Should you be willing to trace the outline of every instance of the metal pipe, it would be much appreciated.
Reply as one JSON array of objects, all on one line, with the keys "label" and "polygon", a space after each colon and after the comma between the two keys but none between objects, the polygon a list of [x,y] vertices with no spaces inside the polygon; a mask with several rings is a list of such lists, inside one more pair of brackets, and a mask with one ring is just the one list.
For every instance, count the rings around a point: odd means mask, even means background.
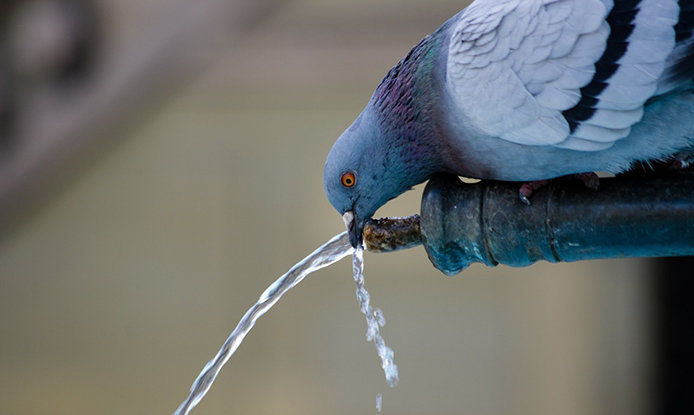
[{"label": "metal pipe", "polygon": [[414,215],[403,218],[388,218],[372,219],[364,227],[363,235],[367,250],[380,253],[411,248],[422,244],[422,237],[420,227],[420,215]]},{"label": "metal pipe", "polygon": [[[553,262],[625,257],[650,257],[694,255],[694,172],[683,172],[660,177],[622,177],[602,179],[598,191],[585,188],[582,184],[569,181],[555,181],[533,193],[531,206],[522,205],[518,197],[518,183],[487,181],[467,185],[455,176],[444,174],[433,177],[425,188],[421,208],[420,238],[434,267],[449,275],[454,275],[476,261],[491,266],[502,264],[521,267],[542,260]],[[409,230],[388,221],[389,228],[396,232],[388,238],[392,243],[372,244],[378,253],[416,245],[417,238],[414,219],[410,218]],[[382,225],[373,221],[372,229],[365,233],[367,248]],[[405,240],[406,244],[398,245],[398,240]]]}]

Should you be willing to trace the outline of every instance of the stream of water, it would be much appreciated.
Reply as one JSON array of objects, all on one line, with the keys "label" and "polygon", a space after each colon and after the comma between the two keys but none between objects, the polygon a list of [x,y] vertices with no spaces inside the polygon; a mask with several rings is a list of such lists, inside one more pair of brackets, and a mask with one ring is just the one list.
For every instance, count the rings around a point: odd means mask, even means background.
[{"label": "stream of water", "polygon": [[380,308],[373,308],[370,304],[370,296],[364,285],[364,274],[363,249],[361,247],[353,251],[353,260],[352,260],[354,280],[356,284],[356,293],[360,308],[366,319],[367,324],[366,341],[373,341],[377,349],[378,354],[381,360],[381,365],[388,383],[391,387],[395,387],[399,380],[399,375],[397,366],[394,362],[394,354],[392,349],[387,346],[380,332],[380,328],[384,326],[386,322],[383,313]]},{"label": "stream of water", "polygon": [[[207,363],[191,387],[189,397],[175,410],[174,415],[187,415],[205,396],[222,368],[238,348],[257,320],[268,311],[285,293],[303,280],[308,274],[330,265],[351,254],[353,255],[353,267],[357,296],[361,310],[367,320],[367,341],[373,341],[376,346],[388,384],[393,387],[398,383],[398,370],[393,361],[393,352],[385,343],[379,329],[386,323],[381,310],[370,305],[370,297],[364,286],[363,266],[363,248],[352,249],[347,231],[337,235],[295,265],[266,289],[255,304],[245,314],[224,343],[215,357]],[[380,413],[380,397],[377,404]]]}]

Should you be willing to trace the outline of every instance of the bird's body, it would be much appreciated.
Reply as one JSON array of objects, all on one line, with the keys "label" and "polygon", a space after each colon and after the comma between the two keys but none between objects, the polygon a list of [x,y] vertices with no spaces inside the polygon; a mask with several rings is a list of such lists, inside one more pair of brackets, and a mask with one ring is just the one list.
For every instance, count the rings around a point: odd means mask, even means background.
[{"label": "bird's body", "polygon": [[[469,177],[515,181],[541,180],[576,173],[602,171],[617,173],[630,167],[633,162],[667,158],[694,145],[694,0],[477,0],[424,40],[388,73],[355,123],[339,138],[327,160],[324,180],[329,199],[340,212],[353,211],[363,222],[382,204],[437,172],[445,171]],[[340,185],[339,176],[347,170],[356,173],[356,185],[347,189]]]}]

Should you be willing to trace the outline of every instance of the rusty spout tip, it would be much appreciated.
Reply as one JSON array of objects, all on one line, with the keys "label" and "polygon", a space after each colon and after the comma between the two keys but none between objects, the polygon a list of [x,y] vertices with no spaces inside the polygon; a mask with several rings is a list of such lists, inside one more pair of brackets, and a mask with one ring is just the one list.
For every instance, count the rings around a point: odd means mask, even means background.
[{"label": "rusty spout tip", "polygon": [[419,214],[402,218],[385,218],[373,219],[367,222],[364,228],[363,235],[367,250],[373,252],[382,253],[411,248],[422,244],[422,237],[420,229],[420,219]]}]

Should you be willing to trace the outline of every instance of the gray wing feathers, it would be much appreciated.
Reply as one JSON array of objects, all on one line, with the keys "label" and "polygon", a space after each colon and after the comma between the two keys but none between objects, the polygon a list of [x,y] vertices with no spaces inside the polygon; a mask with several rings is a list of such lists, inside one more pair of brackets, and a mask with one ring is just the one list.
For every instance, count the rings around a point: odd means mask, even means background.
[{"label": "gray wing feathers", "polygon": [[[528,145],[550,145],[586,151],[605,149],[629,134],[631,126],[641,119],[645,102],[659,90],[659,81],[666,67],[666,63],[675,46],[674,26],[677,22],[679,9],[676,0],[640,0],[626,49],[617,62],[617,67],[604,82],[599,71],[596,76],[596,65],[609,57],[609,48],[620,47],[609,43],[611,29],[607,16],[613,8],[612,0],[477,0],[460,14],[452,30],[448,54],[446,88],[457,108],[475,128],[486,134],[516,143]],[[571,125],[561,113],[580,103],[586,88],[595,85],[597,79],[599,87],[595,103],[591,102],[591,116],[579,125]],[[624,17],[616,13],[608,18],[618,21]]]},{"label": "gray wing feathers", "polygon": [[[600,0],[477,0],[460,15],[451,35],[447,73],[447,87],[455,103],[477,128],[488,134],[521,144],[540,145],[561,143],[569,134],[569,126],[560,110],[575,105],[580,99],[579,88],[589,82],[595,72],[594,63],[600,56],[609,29],[604,20],[606,11]],[[483,28],[487,32],[481,33],[478,28]]]},{"label": "gray wing feathers", "polygon": [[[629,135],[634,124],[641,120],[643,113],[643,107],[647,100],[657,94],[658,82],[664,71],[667,59],[675,47],[674,25],[676,24],[679,10],[676,1],[650,0],[642,0],[639,4],[639,9],[632,23],[634,29],[628,37],[628,46],[626,52],[618,61],[619,69],[606,81],[607,85],[601,94],[597,96],[598,102],[594,105],[595,113],[575,130],[567,141],[558,146],[578,150],[586,150],[586,141],[597,143],[593,148],[608,148],[616,141]],[[572,136],[583,141],[571,140]]]}]

